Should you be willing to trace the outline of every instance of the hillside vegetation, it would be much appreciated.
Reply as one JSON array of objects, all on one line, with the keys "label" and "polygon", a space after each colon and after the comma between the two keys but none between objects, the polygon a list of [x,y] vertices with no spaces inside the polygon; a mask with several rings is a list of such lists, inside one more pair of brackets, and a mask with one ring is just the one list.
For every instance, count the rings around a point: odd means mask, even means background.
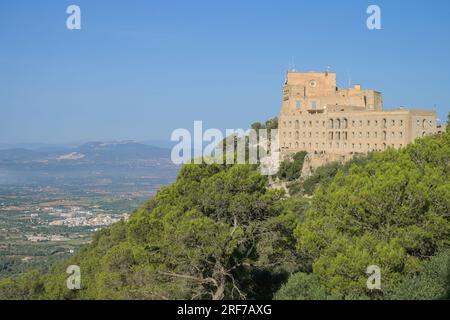
[{"label": "hillside vegetation", "polygon": [[[5,279],[0,282],[0,299],[311,299],[441,299],[450,297],[450,177],[449,173],[450,135],[448,131],[442,135],[423,138],[400,150],[387,150],[345,165],[333,164],[331,169],[319,169],[311,179],[302,181],[299,190],[307,190],[287,198],[283,191],[268,189],[268,177],[261,176],[256,166],[184,165],[175,183],[162,189],[143,207],[135,212],[127,223],[121,222],[95,234],[93,242],[69,260],[58,264],[46,275],[31,271],[16,279]],[[82,275],[82,290],[66,289],[66,267],[79,264]],[[381,271],[381,290],[369,290],[366,284],[368,277],[366,270],[369,265],[378,265]],[[284,165],[282,174],[287,180],[298,177]],[[302,197],[301,193],[312,193],[312,199]],[[297,156],[293,161],[302,162],[304,156]]]}]

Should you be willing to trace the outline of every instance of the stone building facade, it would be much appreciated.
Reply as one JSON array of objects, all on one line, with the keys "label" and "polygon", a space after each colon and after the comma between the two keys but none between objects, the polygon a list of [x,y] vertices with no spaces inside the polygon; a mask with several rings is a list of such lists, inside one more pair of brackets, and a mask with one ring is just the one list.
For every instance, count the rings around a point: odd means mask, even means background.
[{"label": "stone building facade", "polygon": [[336,83],[336,74],[331,72],[288,72],[283,92],[282,106],[279,118],[279,126],[280,148],[283,156],[304,150],[308,152],[308,164],[311,169],[331,161],[346,161],[356,154],[385,150],[387,148],[400,148],[412,142],[419,137],[437,133],[442,129],[438,126],[436,111],[401,108],[394,110],[383,110],[382,94],[374,90],[362,89],[360,85],[356,85],[352,88],[337,88]]}]

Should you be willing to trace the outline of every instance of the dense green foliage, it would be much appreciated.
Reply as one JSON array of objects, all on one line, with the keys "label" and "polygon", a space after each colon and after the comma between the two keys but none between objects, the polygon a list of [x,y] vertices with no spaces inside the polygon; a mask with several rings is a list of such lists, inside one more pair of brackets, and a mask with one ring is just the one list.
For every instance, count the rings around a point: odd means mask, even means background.
[{"label": "dense green foliage", "polygon": [[424,264],[423,269],[420,273],[405,276],[400,285],[394,289],[391,295],[392,299],[422,300],[439,299],[450,299],[450,251],[439,252],[439,253]]},{"label": "dense green foliage", "polygon": [[264,129],[270,130],[274,129],[278,129],[278,119],[279,118],[275,117],[268,120],[263,124],[259,123],[261,122],[256,122],[251,125],[251,128],[255,130]]},{"label": "dense green foliage", "polygon": [[[326,287],[328,293],[341,298],[352,298],[364,296],[375,298],[387,297],[401,282],[402,276],[419,272],[422,268],[425,261],[440,249],[449,247],[450,243],[450,179],[448,162],[450,153],[450,134],[422,139],[402,150],[391,150],[381,153],[375,153],[371,160],[359,165],[352,165],[347,173],[340,169],[330,184],[323,184],[315,191],[311,207],[308,211],[305,220],[295,229],[298,251],[308,259],[314,274],[319,278],[322,285]],[[382,268],[382,291],[369,291],[365,285],[367,278],[366,267],[374,264]]]},{"label": "dense green foliage", "polygon": [[282,286],[282,288],[278,291],[274,297],[275,300],[326,300],[332,298],[328,296],[325,288],[321,285],[319,280],[317,276],[313,274],[308,274],[299,272],[295,274],[290,277],[288,282]]},{"label": "dense green foliage", "polygon": [[[449,298],[450,198],[450,131],[440,136],[426,137],[403,149],[375,153],[343,165],[333,164],[319,170],[309,179],[299,180],[301,189],[313,193],[311,200],[298,195],[288,197],[281,191],[268,188],[268,178],[260,175],[255,165],[186,165],[181,170],[175,183],[162,189],[145,206],[134,213],[128,222],[121,222],[97,233],[92,243],[72,258],[57,265],[47,274],[28,273],[19,278],[0,280],[0,299],[249,299],[436,299]],[[66,288],[66,267],[73,264],[80,265],[82,273],[82,290],[72,292]],[[378,265],[381,271],[381,290],[369,290],[366,285],[368,277],[366,270],[369,265]],[[286,173],[283,178],[293,178]]]},{"label": "dense green foliage", "polygon": [[292,181],[298,179],[300,176],[303,165],[307,152],[302,151],[293,155],[291,159],[287,159],[281,162],[279,170],[277,175],[279,179],[287,181]]},{"label": "dense green foliage", "polygon": [[[336,162],[332,162],[324,165],[316,169],[310,176],[302,177],[300,175],[301,166],[297,174],[293,175],[293,179],[288,180],[296,180],[289,184],[289,193],[292,195],[312,195],[316,189],[320,185],[325,185],[329,184],[340,170],[347,174],[352,165],[362,165],[371,159],[373,154],[371,153],[367,155],[362,155],[356,156],[351,160],[343,164]],[[289,160],[284,161],[290,163],[292,167],[293,162]],[[303,160],[301,164],[303,167]],[[298,166],[294,166],[295,168]]]}]

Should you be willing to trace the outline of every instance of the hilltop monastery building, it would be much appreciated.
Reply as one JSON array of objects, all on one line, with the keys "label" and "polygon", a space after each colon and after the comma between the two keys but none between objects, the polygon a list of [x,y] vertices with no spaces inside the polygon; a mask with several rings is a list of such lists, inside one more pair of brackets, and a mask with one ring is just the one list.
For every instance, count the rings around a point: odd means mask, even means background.
[{"label": "hilltop monastery building", "polygon": [[336,74],[332,72],[288,72],[283,90],[282,105],[279,117],[279,141],[282,155],[286,155],[304,150],[308,152],[311,165],[311,169],[329,161],[344,161],[349,159],[355,154],[359,154],[375,151],[384,150],[389,147],[400,148],[412,142],[418,137],[437,133],[443,129],[437,124],[436,111],[401,108],[394,110],[383,110],[382,94],[374,90],[362,89],[359,84],[351,88],[337,88],[336,83]]}]

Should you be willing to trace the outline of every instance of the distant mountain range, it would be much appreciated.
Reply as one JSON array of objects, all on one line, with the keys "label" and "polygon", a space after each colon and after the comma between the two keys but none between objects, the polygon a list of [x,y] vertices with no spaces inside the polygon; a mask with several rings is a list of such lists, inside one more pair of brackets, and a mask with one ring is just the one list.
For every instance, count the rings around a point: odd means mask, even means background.
[{"label": "distant mountain range", "polygon": [[132,141],[120,141],[118,142],[89,142],[76,147],[72,147],[55,145],[30,145],[30,148],[19,147],[0,150],[0,161],[13,161],[18,162],[27,161],[43,161],[47,160],[62,161],[113,161],[136,160],[162,158],[170,158],[170,149],[158,147]]}]

